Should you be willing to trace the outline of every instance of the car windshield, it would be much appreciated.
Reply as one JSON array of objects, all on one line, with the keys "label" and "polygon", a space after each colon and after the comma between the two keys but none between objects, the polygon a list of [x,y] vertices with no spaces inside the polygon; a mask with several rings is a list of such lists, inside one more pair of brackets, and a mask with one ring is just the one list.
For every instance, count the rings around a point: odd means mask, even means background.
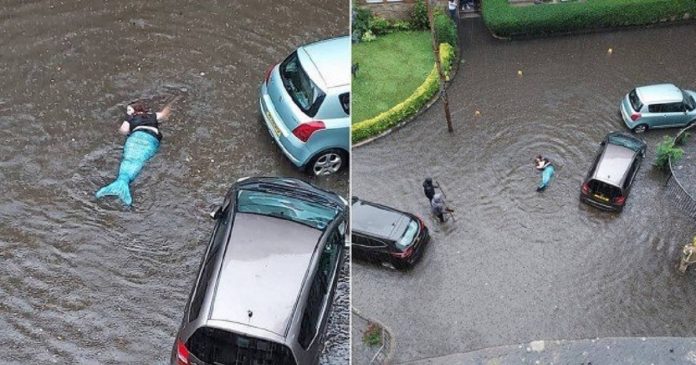
[{"label": "car windshield", "polygon": [[687,107],[688,110],[694,110],[696,107],[696,102],[695,102],[693,97],[688,93],[684,91],[682,91],[684,99],[684,102]]},{"label": "car windshield", "polygon": [[323,96],[322,92],[312,81],[303,68],[299,59],[297,52],[293,52],[279,67],[281,79],[286,90],[296,105],[306,114],[311,117],[316,114],[320,100]]},{"label": "car windshield", "polygon": [[631,105],[635,111],[639,111],[642,109],[643,105],[639,98],[635,89],[629,93],[629,100],[631,104]]},{"label": "car windshield", "polygon": [[630,149],[637,152],[641,150],[643,146],[643,142],[635,139],[631,138],[618,134],[613,134],[608,137],[609,144],[612,144],[622,146]]},{"label": "car windshield", "polygon": [[334,218],[338,214],[338,210],[296,198],[284,195],[250,190],[242,190],[238,192],[236,203],[238,212],[265,215],[289,220],[304,224],[317,229],[323,230]]},{"label": "car windshield", "polygon": [[415,220],[411,220],[408,225],[405,231],[403,236],[396,242],[396,246],[400,249],[405,249],[413,243],[415,236],[418,230],[418,224]]}]

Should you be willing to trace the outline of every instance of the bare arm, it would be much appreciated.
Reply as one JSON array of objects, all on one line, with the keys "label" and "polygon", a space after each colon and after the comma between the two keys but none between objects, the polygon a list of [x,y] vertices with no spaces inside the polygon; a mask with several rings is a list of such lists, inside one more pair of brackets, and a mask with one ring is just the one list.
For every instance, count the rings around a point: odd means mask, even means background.
[{"label": "bare arm", "polygon": [[157,116],[158,121],[163,121],[168,119],[171,113],[171,108],[174,103],[181,97],[177,96],[170,102],[159,112],[156,113],[156,118]]},{"label": "bare arm", "polygon": [[128,134],[130,130],[130,126],[129,122],[125,121],[124,121],[120,127],[118,132],[124,135]]}]

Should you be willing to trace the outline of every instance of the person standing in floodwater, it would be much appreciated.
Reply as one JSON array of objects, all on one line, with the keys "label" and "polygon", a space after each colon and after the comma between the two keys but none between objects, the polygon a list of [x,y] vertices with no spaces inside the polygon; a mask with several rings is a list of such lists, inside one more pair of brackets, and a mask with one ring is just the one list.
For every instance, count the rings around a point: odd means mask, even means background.
[{"label": "person standing in floodwater", "polygon": [[441,193],[436,193],[431,201],[431,210],[434,215],[440,220],[440,224],[445,222],[444,213],[448,211],[443,197]]},{"label": "person standing in floodwater", "polygon": [[424,180],[423,185],[424,193],[427,198],[428,198],[429,202],[432,202],[433,198],[435,195],[435,188],[436,188],[440,187],[436,185],[433,182],[432,178],[428,177]]}]

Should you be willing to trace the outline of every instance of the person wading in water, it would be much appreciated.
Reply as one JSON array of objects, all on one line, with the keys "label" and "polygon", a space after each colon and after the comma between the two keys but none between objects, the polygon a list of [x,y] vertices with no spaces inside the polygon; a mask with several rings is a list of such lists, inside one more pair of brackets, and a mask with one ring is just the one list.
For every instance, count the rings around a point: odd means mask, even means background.
[{"label": "person wading in water", "polygon": [[433,198],[435,195],[435,188],[439,188],[439,186],[433,183],[433,182],[432,178],[428,177],[424,180],[423,185],[424,193],[427,198],[428,198],[429,202],[432,202]]}]

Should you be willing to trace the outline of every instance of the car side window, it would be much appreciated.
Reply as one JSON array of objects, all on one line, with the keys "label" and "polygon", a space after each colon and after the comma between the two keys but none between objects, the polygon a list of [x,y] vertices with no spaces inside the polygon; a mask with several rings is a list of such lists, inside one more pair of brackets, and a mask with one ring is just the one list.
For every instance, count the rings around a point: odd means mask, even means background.
[{"label": "car side window", "polygon": [[313,278],[300,326],[300,332],[297,340],[303,349],[307,349],[311,344],[318,332],[322,310],[325,306],[328,295],[330,285],[337,262],[343,247],[340,233],[335,229],[329,233],[324,249],[321,254],[316,272]]},{"label": "car side window", "polygon": [[376,239],[371,238],[362,236],[363,235],[352,234],[351,238],[353,243],[357,245],[369,247],[382,247],[386,245],[382,242]]},{"label": "car side window", "polygon": [[677,102],[678,103],[655,104],[649,106],[649,112],[654,113],[669,113],[684,112],[684,106],[682,102]]},{"label": "car side window", "polygon": [[198,318],[203,301],[214,270],[216,260],[223,251],[220,247],[224,246],[227,236],[227,232],[230,221],[230,215],[226,209],[222,216],[217,220],[217,224],[211,239],[209,249],[202,263],[202,270],[199,279],[194,287],[194,292],[191,301],[188,317],[188,321],[190,322]]},{"label": "car side window", "polygon": [[683,103],[679,102],[675,103],[663,104],[663,112],[670,113],[674,113],[681,112],[685,111]]},{"label": "car side window", "polygon": [[348,115],[350,115],[350,93],[345,93],[340,95],[339,94],[339,99],[344,112]]},{"label": "car side window", "polygon": [[653,104],[648,106],[650,107],[648,108],[650,113],[658,113],[663,112],[663,104]]}]

